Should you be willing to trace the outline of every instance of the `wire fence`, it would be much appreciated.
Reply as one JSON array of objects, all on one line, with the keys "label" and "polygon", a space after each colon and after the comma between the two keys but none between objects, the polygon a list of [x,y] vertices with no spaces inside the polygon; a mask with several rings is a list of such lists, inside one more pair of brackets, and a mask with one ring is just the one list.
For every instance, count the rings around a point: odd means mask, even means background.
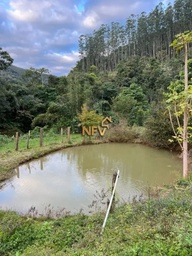
[{"label": "wire fence", "polygon": [[79,134],[71,134],[70,131],[70,126],[65,129],[61,128],[60,132],[58,132],[51,130],[45,130],[42,128],[32,130],[25,134],[21,134],[17,131],[14,136],[1,135],[0,133],[0,151],[11,151],[15,150],[17,151],[21,149],[29,149],[33,148],[46,146],[54,144],[73,144],[82,141],[82,136]]}]

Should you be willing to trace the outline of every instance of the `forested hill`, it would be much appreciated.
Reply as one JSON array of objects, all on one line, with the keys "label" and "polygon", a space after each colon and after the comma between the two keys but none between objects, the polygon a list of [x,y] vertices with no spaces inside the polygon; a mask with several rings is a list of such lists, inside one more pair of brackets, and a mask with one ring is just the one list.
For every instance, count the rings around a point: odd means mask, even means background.
[{"label": "forested hill", "polygon": [[[192,0],[175,0],[175,4],[164,7],[161,3],[150,14],[130,15],[124,25],[114,22],[109,25],[104,25],[89,35],[82,35],[79,39],[80,60],[67,76],[57,77],[49,74],[48,70],[44,68],[37,69],[33,68],[24,71],[11,66],[6,72],[1,71],[0,81],[1,85],[0,98],[0,133],[6,132],[11,130],[25,132],[36,127],[45,127],[58,130],[62,127],[70,126],[73,133],[79,131],[79,115],[82,111],[82,107],[86,106],[88,110],[92,110],[99,114],[112,117],[113,125],[124,124],[131,127],[142,126],[146,128],[145,140],[158,147],[170,147],[169,140],[173,135],[166,104],[165,94],[171,83],[172,87],[180,85],[179,90],[184,87],[184,50],[179,51],[177,55],[175,51],[170,45],[178,32],[186,36],[188,30],[192,31]],[[192,82],[192,51],[191,43],[189,43],[188,60],[188,70],[189,86]],[[22,79],[14,79],[17,73]],[[125,129],[121,128],[122,134]]]},{"label": "forested hill", "polygon": [[100,28],[89,35],[81,35],[79,42],[79,50],[81,59],[80,64],[83,71],[89,70],[90,66],[94,65],[101,71],[111,71],[115,69],[120,62],[125,61],[131,56],[144,56],[156,58],[162,61],[175,55],[172,48],[170,48],[170,44],[173,40],[176,34],[189,30],[192,30],[192,0],[175,0],[174,5],[169,4],[166,8],[162,3],[158,4],[148,15],[144,11],[139,15],[132,14],[125,22],[125,24],[121,24],[117,22],[113,22],[109,25],[102,24]]},{"label": "forested hill", "polygon": [[1,83],[4,79],[4,81],[9,82],[7,81],[18,83],[22,81],[23,79],[23,75],[24,75],[26,70],[22,68],[12,65],[10,66],[5,70],[2,70],[1,73]]}]

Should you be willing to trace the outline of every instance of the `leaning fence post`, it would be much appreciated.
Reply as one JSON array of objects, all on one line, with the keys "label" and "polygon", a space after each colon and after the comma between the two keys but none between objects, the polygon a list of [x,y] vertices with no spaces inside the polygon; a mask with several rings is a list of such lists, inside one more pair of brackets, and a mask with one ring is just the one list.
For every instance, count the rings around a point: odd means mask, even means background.
[{"label": "leaning fence post", "polygon": [[62,144],[63,142],[63,128],[61,128],[61,132]]},{"label": "leaning fence post", "polygon": [[40,147],[44,146],[43,145],[43,128],[40,128]]},{"label": "leaning fence post", "polygon": [[69,145],[70,141],[70,127],[67,127],[67,142]]},{"label": "leaning fence post", "polygon": [[101,234],[103,232],[105,227],[109,212],[110,212],[111,204],[112,206],[113,198],[115,193],[116,185],[117,187],[117,183],[119,176],[119,172],[120,172],[118,169],[116,176],[116,178],[114,186],[111,197],[108,207],[104,221],[102,227]]},{"label": "leaning fence post", "polygon": [[16,132],[16,136],[15,139],[16,145],[15,150],[18,151],[18,147],[19,139],[19,134],[20,133]]}]

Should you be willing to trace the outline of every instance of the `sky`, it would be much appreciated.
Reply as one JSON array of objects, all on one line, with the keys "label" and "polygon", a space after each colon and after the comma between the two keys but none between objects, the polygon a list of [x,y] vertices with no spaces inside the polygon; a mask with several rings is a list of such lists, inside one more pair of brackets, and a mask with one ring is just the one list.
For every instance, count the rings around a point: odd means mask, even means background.
[{"label": "sky", "polygon": [[[96,30],[103,24],[109,24],[112,22],[118,22],[125,24],[127,18],[132,14],[139,14],[144,11],[148,13],[154,9],[160,2],[160,0],[0,0],[0,47],[7,51],[14,60],[13,65],[23,68],[28,69],[32,67],[37,69],[42,67],[48,69],[50,74],[58,76],[67,75],[76,64],[79,59],[78,46],[79,35],[92,33],[96,28]],[[169,2],[173,4],[174,0],[162,0],[162,2],[166,7]]]}]

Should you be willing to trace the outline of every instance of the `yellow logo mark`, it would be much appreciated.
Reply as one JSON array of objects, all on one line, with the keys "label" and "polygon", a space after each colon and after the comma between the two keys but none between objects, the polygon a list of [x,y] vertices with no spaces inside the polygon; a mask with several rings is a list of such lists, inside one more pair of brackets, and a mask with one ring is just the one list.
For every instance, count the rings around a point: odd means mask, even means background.
[{"label": "yellow logo mark", "polygon": [[107,127],[105,128],[109,129],[109,124],[105,124],[106,120],[108,123],[112,123],[112,118],[110,117],[105,117],[102,121],[102,127]]},{"label": "yellow logo mark", "polygon": [[102,126],[91,126],[87,128],[83,126],[82,129],[82,134],[84,137],[87,133],[88,136],[92,136],[96,133],[98,132],[101,135],[99,136],[104,136],[105,133],[108,128],[109,130],[109,123],[112,123],[112,118],[110,117],[106,117],[102,120],[101,125]]}]

